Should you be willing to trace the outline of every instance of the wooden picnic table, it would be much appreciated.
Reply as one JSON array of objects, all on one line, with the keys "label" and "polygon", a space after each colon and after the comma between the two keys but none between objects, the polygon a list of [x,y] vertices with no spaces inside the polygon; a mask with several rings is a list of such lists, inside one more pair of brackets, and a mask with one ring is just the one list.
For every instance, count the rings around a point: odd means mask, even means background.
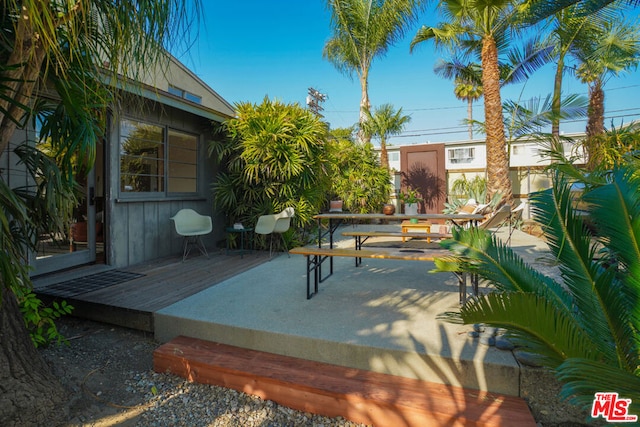
[{"label": "wooden picnic table", "polygon": [[[467,213],[449,214],[435,214],[437,213],[412,215],[400,214],[388,215],[380,213],[369,213],[361,214],[355,213],[341,212],[339,213],[322,213],[314,216],[317,222],[318,230],[318,247],[321,248],[323,244],[323,239],[328,235],[328,244],[330,249],[333,249],[334,243],[334,233],[340,225],[347,221],[352,223],[361,222],[370,222],[376,220],[401,221],[416,219],[419,221],[440,221],[444,222],[449,221],[458,226],[471,222],[473,225],[477,225],[478,221],[484,219],[484,215]],[[330,276],[333,272],[333,257],[329,257]],[[328,221],[328,228],[323,232],[322,221]],[[320,274],[322,270],[322,262],[318,268]]]},{"label": "wooden picnic table", "polygon": [[[346,221],[357,222],[370,222],[374,220],[401,221],[407,221],[414,219],[421,221],[451,221],[455,225],[461,226],[467,223],[477,224],[479,220],[484,219],[483,215],[466,213],[458,214],[418,214],[414,215],[398,214],[393,215],[377,214],[329,213],[314,215],[318,223],[318,244],[317,249],[307,247],[293,248],[289,253],[305,255],[307,259],[307,296],[308,300],[318,289],[318,284],[333,274],[333,257],[338,256],[355,257],[357,267],[361,258],[374,258],[431,261],[446,255],[443,249],[431,250],[426,253],[410,255],[406,253],[394,254],[387,252],[379,252],[363,251],[361,245],[356,244],[355,250],[334,249],[334,240],[333,236],[338,227]],[[457,274],[460,281],[461,304],[466,298],[466,279],[464,274]],[[329,259],[330,270],[328,274],[322,275],[322,264]],[[310,280],[312,273],[314,277],[314,291],[311,291]],[[323,239],[328,235],[328,248],[323,248]],[[323,220],[328,220],[328,227],[323,231]],[[477,282],[472,279],[472,284],[477,292]]]}]

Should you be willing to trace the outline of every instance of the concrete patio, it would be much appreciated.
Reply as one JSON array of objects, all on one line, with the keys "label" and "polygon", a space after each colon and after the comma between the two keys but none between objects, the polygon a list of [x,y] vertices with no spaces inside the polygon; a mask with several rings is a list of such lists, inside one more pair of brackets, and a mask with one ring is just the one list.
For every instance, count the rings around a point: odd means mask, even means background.
[{"label": "concrete patio", "polygon": [[[335,273],[320,285],[319,293],[310,300],[306,300],[306,273],[304,257],[281,254],[268,262],[261,264],[154,313],[154,331],[157,341],[166,342],[180,335],[256,350],[338,365],[411,378],[522,397],[522,372],[527,369],[520,366],[511,352],[486,346],[467,336],[470,327],[448,323],[437,318],[439,314],[458,309],[458,280],[450,273],[430,273],[434,263],[385,260],[366,260],[357,269],[352,258],[335,258]],[[549,274],[555,272],[543,261],[548,249],[540,239],[515,230],[512,236],[511,246],[529,262]],[[352,240],[342,240],[339,245],[352,245]],[[498,233],[505,239],[508,234],[506,228]],[[248,256],[266,256],[262,253]]]}]

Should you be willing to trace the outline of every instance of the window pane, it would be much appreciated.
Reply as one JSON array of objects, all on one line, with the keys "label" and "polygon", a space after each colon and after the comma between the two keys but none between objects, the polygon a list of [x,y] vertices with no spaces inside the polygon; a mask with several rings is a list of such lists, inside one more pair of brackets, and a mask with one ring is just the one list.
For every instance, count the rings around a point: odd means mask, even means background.
[{"label": "window pane", "polygon": [[168,141],[168,192],[197,192],[197,161],[198,157],[196,136],[180,132],[170,129]]},{"label": "window pane", "polygon": [[189,92],[185,92],[185,99],[200,104],[202,103],[202,98],[198,95]]},{"label": "window pane", "polygon": [[121,123],[121,144],[120,151],[121,191],[130,192],[164,192],[164,131],[162,127],[124,119]]}]

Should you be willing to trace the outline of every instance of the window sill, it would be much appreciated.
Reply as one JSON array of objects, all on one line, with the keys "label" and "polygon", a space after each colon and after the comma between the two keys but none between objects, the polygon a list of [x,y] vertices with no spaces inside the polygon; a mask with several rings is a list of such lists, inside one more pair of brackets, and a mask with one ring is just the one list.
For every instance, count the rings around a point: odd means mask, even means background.
[{"label": "window sill", "polygon": [[151,202],[163,202],[186,201],[206,201],[207,199],[199,195],[195,195],[193,196],[178,196],[158,197],[154,196],[144,197],[146,196],[134,197],[116,198],[115,201],[117,203],[128,203]]}]

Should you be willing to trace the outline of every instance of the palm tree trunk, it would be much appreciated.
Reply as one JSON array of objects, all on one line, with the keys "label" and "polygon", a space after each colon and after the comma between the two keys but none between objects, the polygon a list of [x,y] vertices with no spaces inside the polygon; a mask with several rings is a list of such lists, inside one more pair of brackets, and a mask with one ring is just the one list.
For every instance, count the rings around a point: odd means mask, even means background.
[{"label": "palm tree trunk", "polygon": [[359,142],[363,144],[366,143],[370,143],[371,139],[363,130],[362,124],[367,120],[367,116],[366,112],[370,110],[371,105],[370,104],[368,92],[368,70],[363,70],[360,75],[361,90],[362,92],[361,97],[359,119],[360,127],[358,131],[357,137]]},{"label": "palm tree trunk", "polygon": [[473,103],[473,99],[469,96],[467,100],[468,104],[467,106],[468,124],[468,128],[469,140],[472,141],[473,139],[473,109],[472,105]]},{"label": "palm tree trunk", "polygon": [[558,140],[559,136],[561,105],[561,94],[564,65],[564,58],[565,54],[561,53],[558,58],[554,80],[554,88],[552,102],[552,126],[551,133],[554,140]]},{"label": "palm tree trunk", "polygon": [[2,385],[0,395],[0,425],[7,426],[48,425],[57,425],[66,418],[68,412],[66,404],[67,394],[57,379],[52,374],[49,367],[35,348],[25,328],[15,295],[11,290],[4,288],[4,284],[0,283],[3,288],[1,292],[0,327],[0,380]]},{"label": "palm tree trunk", "polygon": [[492,36],[485,35],[481,52],[482,68],[482,81],[484,90],[485,104],[486,147],[487,153],[486,163],[487,171],[487,196],[489,200],[496,194],[501,194],[503,203],[512,204],[513,199],[511,182],[509,174],[509,163],[506,149],[506,145],[500,88],[500,74],[498,66],[498,55],[496,43]]},{"label": "palm tree trunk", "polygon": [[601,160],[597,158],[595,147],[598,141],[599,137],[605,133],[604,124],[604,101],[605,95],[601,78],[598,79],[589,85],[589,94],[588,119],[586,129],[587,165],[587,169],[593,170]]},{"label": "palm tree trunk", "polygon": [[380,142],[380,161],[381,167],[382,167],[388,170],[389,168],[388,152],[386,146],[386,141],[384,137],[381,137]]},{"label": "palm tree trunk", "polygon": [[589,137],[600,135],[604,133],[604,100],[605,96],[601,79],[598,79],[588,87],[589,89],[588,124],[587,122],[586,135]]}]

